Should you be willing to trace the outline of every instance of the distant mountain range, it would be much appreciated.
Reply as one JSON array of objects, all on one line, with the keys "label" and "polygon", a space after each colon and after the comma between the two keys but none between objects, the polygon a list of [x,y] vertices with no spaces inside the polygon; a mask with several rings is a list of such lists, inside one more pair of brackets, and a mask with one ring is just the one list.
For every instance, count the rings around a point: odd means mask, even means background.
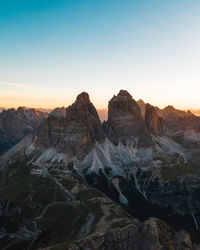
[{"label": "distant mountain range", "polygon": [[[108,109],[104,108],[102,109],[97,109],[97,111],[101,121],[107,120],[108,114]],[[66,109],[66,107],[58,107],[54,109],[42,108],[35,108],[36,110],[46,113],[56,112],[60,109]],[[144,110],[145,102],[141,99],[137,101],[137,102],[141,109],[143,115],[144,117]],[[195,115],[200,116],[200,109],[190,109],[191,112]],[[0,107],[0,112],[4,111],[2,110],[7,110],[6,108],[2,107]],[[30,107],[29,107],[25,107],[23,108],[30,109]],[[163,110],[157,107],[155,107],[159,110]],[[186,112],[189,110],[182,110]]]},{"label": "distant mountain range", "polygon": [[47,113],[44,113],[35,109],[28,109],[20,107],[17,110],[13,109],[3,110],[0,114],[0,152],[7,149],[11,147],[17,143],[21,140],[27,135],[32,134],[34,134],[36,130],[44,119],[46,119],[48,115]]},{"label": "distant mountain range", "polygon": [[1,150],[0,162],[0,249],[52,249],[91,250],[95,249],[144,250],[164,249],[179,250],[196,250],[200,249],[200,141],[200,118],[189,111],[178,110],[171,106],[161,109],[140,100],[136,102],[127,90],[122,90],[109,101],[107,118],[105,109],[99,112],[105,119],[101,119],[88,94],[84,92],[78,95],[73,104],[68,107],[56,108],[48,114],[32,109],[21,108],[4,111],[0,114],[0,128]]}]

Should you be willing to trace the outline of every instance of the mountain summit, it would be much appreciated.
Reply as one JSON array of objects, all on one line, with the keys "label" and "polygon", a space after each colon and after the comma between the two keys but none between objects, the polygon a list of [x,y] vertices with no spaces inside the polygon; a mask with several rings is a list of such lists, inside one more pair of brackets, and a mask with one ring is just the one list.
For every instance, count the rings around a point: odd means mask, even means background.
[{"label": "mountain summit", "polygon": [[137,103],[128,92],[124,90],[120,90],[117,96],[113,96],[113,98],[109,101],[108,110],[108,121],[104,123],[104,128],[108,137],[112,142],[116,144],[121,140],[125,144],[127,140],[131,140],[137,139],[141,143],[147,143],[150,138],[148,134],[146,129],[145,122],[142,116],[141,111]]},{"label": "mountain summit", "polygon": [[90,101],[89,95],[84,92],[77,96],[76,101],[70,106],[66,110],[66,117],[56,117],[50,116],[41,126],[38,130],[37,134],[38,138],[37,143],[41,146],[47,148],[52,147],[57,149],[61,153],[67,153],[69,158],[76,156],[80,158],[84,156],[91,151],[93,147],[95,142],[103,142],[104,138],[104,134],[99,117],[96,110],[94,106]]},{"label": "mountain summit", "polygon": [[88,93],[84,92],[83,92],[77,96],[76,101],[77,102],[83,102],[81,103],[86,102],[84,103],[89,102],[90,102],[90,98]]}]

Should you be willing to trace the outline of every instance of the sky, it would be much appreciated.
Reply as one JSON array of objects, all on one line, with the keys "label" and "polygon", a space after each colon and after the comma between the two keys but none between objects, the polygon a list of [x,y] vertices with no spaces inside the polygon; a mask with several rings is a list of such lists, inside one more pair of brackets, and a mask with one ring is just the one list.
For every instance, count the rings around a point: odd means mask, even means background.
[{"label": "sky", "polygon": [[7,107],[24,106],[50,108],[70,105],[81,91],[85,91],[89,93],[91,100],[97,108],[106,108],[110,99],[122,89],[128,90],[135,100],[140,99],[160,107],[170,104],[181,109],[200,108],[200,0],[195,0],[0,0],[0,106]]}]

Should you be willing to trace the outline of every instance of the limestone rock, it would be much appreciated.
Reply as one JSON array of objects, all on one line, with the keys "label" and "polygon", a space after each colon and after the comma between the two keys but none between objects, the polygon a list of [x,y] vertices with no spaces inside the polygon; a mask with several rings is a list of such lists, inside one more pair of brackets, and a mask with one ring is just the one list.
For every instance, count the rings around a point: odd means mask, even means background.
[{"label": "limestone rock", "polygon": [[46,119],[48,113],[44,113],[35,109],[27,109],[23,107],[19,107],[17,110],[13,109],[3,110],[0,114],[0,152],[6,149],[11,147],[17,143],[21,140],[27,135],[30,134],[34,134],[39,125]]},{"label": "limestone rock", "polygon": [[64,117],[66,116],[66,108],[65,107],[61,107],[61,108],[58,107],[56,108],[49,113],[49,116]]},{"label": "limestone rock", "polygon": [[116,144],[121,140],[124,144],[128,140],[138,140],[138,143],[144,145],[150,143],[150,137],[147,131],[144,120],[142,116],[140,108],[137,103],[128,92],[124,90],[120,90],[117,96],[113,96],[113,98],[109,101],[108,112],[108,121],[103,124],[105,130],[108,137],[112,142]]},{"label": "limestone rock", "polygon": [[91,102],[87,93],[84,92],[77,96],[76,101],[70,106],[66,110],[66,117],[62,117],[50,116],[42,126],[38,130],[38,138],[37,143],[47,148],[53,147],[59,152],[68,154],[70,158],[76,156],[79,158],[83,157],[92,150],[95,142],[104,142],[104,134],[99,117],[95,108]]},{"label": "limestone rock", "polygon": [[146,104],[145,107],[145,122],[148,129],[150,133],[157,135],[161,135],[162,134],[163,126],[163,122],[162,118],[159,117],[157,111],[155,107],[149,104]]}]

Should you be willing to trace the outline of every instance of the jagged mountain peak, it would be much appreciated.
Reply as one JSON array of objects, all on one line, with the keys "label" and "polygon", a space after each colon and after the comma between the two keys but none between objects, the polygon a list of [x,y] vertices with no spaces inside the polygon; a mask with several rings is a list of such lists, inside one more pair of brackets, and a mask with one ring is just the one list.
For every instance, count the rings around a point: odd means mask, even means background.
[{"label": "jagged mountain peak", "polygon": [[45,148],[56,148],[60,153],[64,153],[70,158],[76,157],[81,158],[88,154],[92,150],[94,146],[95,142],[104,142],[104,134],[98,114],[94,106],[90,101],[89,96],[86,92],[82,92],[81,94],[77,96],[76,101],[66,109],[66,113],[65,117],[51,116],[47,119],[45,123],[38,129],[38,138],[37,143]]},{"label": "jagged mountain peak", "polygon": [[164,108],[167,109],[175,110],[174,106],[173,105],[169,105]]},{"label": "jagged mountain peak", "polygon": [[170,116],[173,115],[178,117],[193,116],[193,114],[189,111],[190,112],[185,112],[185,111],[174,108],[172,105],[168,105],[168,106],[161,110],[161,114],[163,118],[166,118],[169,114]]},{"label": "jagged mountain peak", "polygon": [[113,101],[124,100],[122,99],[126,100],[128,98],[129,99],[133,99],[129,92],[125,90],[120,90],[118,94],[116,95],[118,96],[114,95],[113,98],[109,101]]},{"label": "jagged mountain peak", "polygon": [[90,98],[88,93],[87,92],[83,92],[79,94],[76,99],[76,102],[82,103],[86,103],[90,102]]},{"label": "jagged mountain peak", "polygon": [[[108,110],[109,112],[111,111],[113,112],[114,110],[121,113],[122,109],[124,113],[128,112],[132,112],[132,111],[135,113],[135,110],[137,110],[136,112],[139,113],[140,113],[140,109],[137,103],[129,93],[128,91],[124,90],[120,90],[118,94],[113,96],[113,97],[109,102]],[[109,116],[108,114],[108,118],[109,120]],[[134,111],[133,110],[134,109]]]},{"label": "jagged mountain peak", "polygon": [[118,96],[131,96],[132,97],[128,91],[126,90],[120,90],[118,94]]},{"label": "jagged mountain peak", "polygon": [[66,109],[63,105],[63,107],[58,107],[53,110],[49,113],[49,116],[64,117],[66,116]]},{"label": "jagged mountain peak", "polygon": [[144,120],[141,113],[140,107],[130,94],[125,90],[120,90],[117,96],[115,96],[109,101],[108,112],[108,121],[103,124],[105,132],[110,140],[116,144],[120,141],[126,144],[128,140],[132,139],[137,140],[139,139],[139,142],[146,144],[147,140],[149,144],[149,137],[146,128]]},{"label": "jagged mountain peak", "polygon": [[136,102],[138,103],[145,104],[145,102],[141,99],[140,99]]},{"label": "jagged mountain peak", "polygon": [[19,107],[17,110],[13,108],[12,109],[4,110],[0,114],[0,152],[11,147],[20,141],[26,136],[29,134],[34,134],[39,125],[44,121],[47,116],[47,114],[40,111],[38,111],[34,109],[27,109],[24,107]]}]

